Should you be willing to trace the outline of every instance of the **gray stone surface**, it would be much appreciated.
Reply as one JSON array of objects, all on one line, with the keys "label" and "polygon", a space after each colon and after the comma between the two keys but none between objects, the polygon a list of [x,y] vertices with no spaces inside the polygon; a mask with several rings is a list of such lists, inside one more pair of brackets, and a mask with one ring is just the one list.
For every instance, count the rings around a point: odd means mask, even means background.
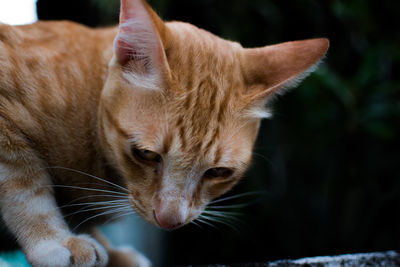
[{"label": "gray stone surface", "polygon": [[279,267],[400,267],[400,254],[394,251],[388,251],[386,252],[367,253],[355,254],[350,254],[335,256],[329,256],[315,257],[305,258],[294,260],[281,260],[272,262],[262,263],[249,263],[245,264],[223,265],[207,265],[210,267],[218,266],[219,267]]}]

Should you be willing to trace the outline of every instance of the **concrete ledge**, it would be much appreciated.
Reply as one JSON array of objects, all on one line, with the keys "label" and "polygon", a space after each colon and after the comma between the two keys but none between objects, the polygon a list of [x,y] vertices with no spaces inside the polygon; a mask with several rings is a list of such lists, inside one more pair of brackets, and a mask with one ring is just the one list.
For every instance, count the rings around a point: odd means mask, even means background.
[{"label": "concrete ledge", "polygon": [[335,256],[331,256],[315,257],[305,258],[294,260],[281,260],[273,262],[263,263],[242,264],[226,265],[209,265],[209,267],[216,267],[214,266],[223,267],[291,267],[361,267],[400,267],[400,254],[394,251],[389,251],[385,252],[368,253],[354,254],[350,254]]}]

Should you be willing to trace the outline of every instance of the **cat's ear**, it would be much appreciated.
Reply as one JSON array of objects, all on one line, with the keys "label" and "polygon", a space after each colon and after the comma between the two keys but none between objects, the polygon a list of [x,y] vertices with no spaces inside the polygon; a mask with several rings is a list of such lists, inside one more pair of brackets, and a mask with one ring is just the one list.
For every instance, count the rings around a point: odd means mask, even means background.
[{"label": "cat's ear", "polygon": [[264,47],[260,48],[244,49],[243,54],[243,65],[244,78],[248,88],[245,94],[252,101],[265,99],[274,94],[281,94],[287,89],[294,87],[309,74],[315,70],[317,64],[326,53],[329,47],[329,43],[328,39],[322,38],[299,41],[289,42]]},{"label": "cat's ear", "polygon": [[144,0],[121,0],[120,21],[117,35],[114,41],[114,51],[117,63],[121,65],[125,72],[131,73],[131,82],[138,83],[143,87],[147,87],[151,88],[159,86],[169,74],[169,68],[165,53],[164,47],[167,40],[168,30],[164,23]]}]

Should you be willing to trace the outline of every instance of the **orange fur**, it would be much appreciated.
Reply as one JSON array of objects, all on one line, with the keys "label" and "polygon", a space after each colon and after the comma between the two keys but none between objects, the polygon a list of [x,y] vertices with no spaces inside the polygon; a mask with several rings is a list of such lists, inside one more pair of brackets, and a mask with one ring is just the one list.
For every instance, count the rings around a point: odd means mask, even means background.
[{"label": "orange fur", "polygon": [[[199,216],[209,201],[226,192],[236,184],[249,164],[261,117],[265,116],[264,105],[273,94],[278,93],[303,77],[326,52],[329,43],[325,38],[293,42],[253,49],[243,49],[240,44],[222,39],[192,25],[180,22],[164,23],[143,0],[122,0],[120,28],[92,29],[69,22],[40,22],[30,25],[15,27],[0,24],[0,199],[3,218],[11,232],[15,235],[33,265],[41,266],[42,259],[35,248],[47,245],[42,240],[50,240],[61,246],[53,248],[60,255],[64,255],[66,264],[96,262],[95,255],[99,257],[96,264],[105,264],[107,258],[100,253],[102,247],[91,239],[74,235],[61,216],[77,208],[71,207],[58,211],[56,206],[87,197],[92,201],[110,201],[123,194],[136,211],[150,222],[163,228],[172,229],[187,223]],[[70,226],[75,226],[93,214],[101,215],[104,210],[98,209],[72,216]],[[233,172],[227,177],[205,177],[207,169],[227,167]],[[134,154],[136,150],[157,152],[160,162],[147,161]],[[81,230],[108,218],[105,214],[82,225]],[[114,196],[105,196],[104,190],[110,190],[108,182],[116,184]],[[105,183],[69,169],[77,170],[106,179]],[[86,189],[76,188],[84,183],[89,184]],[[45,207],[41,211],[37,205]]]}]

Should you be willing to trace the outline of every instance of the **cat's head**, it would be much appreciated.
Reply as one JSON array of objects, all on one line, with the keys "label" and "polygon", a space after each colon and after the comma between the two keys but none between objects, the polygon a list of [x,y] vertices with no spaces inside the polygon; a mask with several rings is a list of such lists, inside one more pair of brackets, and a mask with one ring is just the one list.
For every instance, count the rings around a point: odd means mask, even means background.
[{"label": "cat's head", "polygon": [[108,77],[102,94],[99,112],[102,145],[109,159],[122,174],[130,194],[131,203],[139,214],[147,220],[163,228],[172,229],[185,224],[196,218],[210,201],[231,189],[238,181],[248,166],[261,119],[270,115],[264,107],[267,101],[274,95],[300,81],[324,55],[329,47],[326,38],[293,42],[253,49],[244,49],[237,43],[221,39],[208,32],[189,24],[178,22],[164,23],[143,0],[122,0],[119,31],[114,43],[114,56],[110,63]]}]

